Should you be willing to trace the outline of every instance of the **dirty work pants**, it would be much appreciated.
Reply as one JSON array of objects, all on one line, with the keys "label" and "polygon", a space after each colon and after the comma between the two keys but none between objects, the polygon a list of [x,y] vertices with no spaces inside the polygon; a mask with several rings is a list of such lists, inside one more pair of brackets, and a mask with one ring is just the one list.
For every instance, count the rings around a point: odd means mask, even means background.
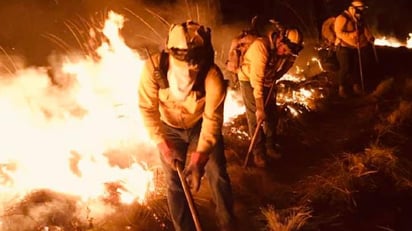
[{"label": "dirty work pants", "polygon": [[[355,84],[359,84],[359,86],[362,86],[362,80],[363,82],[364,90],[367,92],[373,91],[379,81],[383,79],[383,77],[381,65],[378,64],[376,58],[374,54],[374,48],[372,44],[368,45],[360,49],[360,61],[357,48],[351,48],[340,46],[336,48],[336,54],[339,64],[338,78],[340,86],[344,86],[345,90],[349,90]],[[360,68],[362,68],[362,77],[360,74]],[[362,67],[359,66],[361,61]]]},{"label": "dirty work pants", "polygon": [[[216,207],[216,214],[218,225],[223,226],[232,223],[234,218],[233,213],[233,202],[231,184],[229,177],[226,170],[226,161],[224,151],[223,136],[220,136],[214,149],[210,155],[207,163],[205,167],[205,178],[207,178],[210,187],[211,195]],[[160,154],[163,168],[164,169],[166,182],[168,187],[167,192],[167,200],[173,224],[176,231],[194,231],[195,227],[192,218],[177,171],[173,170],[165,161]],[[162,127],[165,134],[165,138],[170,142],[172,142],[179,156],[179,159],[185,162],[187,158],[191,158],[186,154],[195,151],[199,138],[201,127],[201,120],[193,128],[187,129],[180,129],[169,126],[163,123]]]},{"label": "dirty work pants", "polygon": [[[257,135],[253,151],[253,155],[265,155],[267,149],[274,149],[275,147],[274,141],[276,133],[277,121],[276,102],[274,97],[269,102],[265,107],[266,120],[263,125],[263,129],[261,129]],[[255,115],[256,110],[255,99],[253,93],[253,89],[249,81],[240,81],[240,88],[244,104],[245,104],[247,121],[248,121],[249,134],[251,139],[255,131],[257,125],[256,114]],[[269,87],[264,87],[264,95],[265,101],[270,89]],[[276,95],[275,87],[272,96]]]},{"label": "dirty work pants", "polygon": [[353,48],[338,46],[336,49],[336,55],[339,65],[338,76],[339,86],[343,86],[346,92],[351,89],[354,84],[361,84],[358,59],[358,53],[357,48]]}]

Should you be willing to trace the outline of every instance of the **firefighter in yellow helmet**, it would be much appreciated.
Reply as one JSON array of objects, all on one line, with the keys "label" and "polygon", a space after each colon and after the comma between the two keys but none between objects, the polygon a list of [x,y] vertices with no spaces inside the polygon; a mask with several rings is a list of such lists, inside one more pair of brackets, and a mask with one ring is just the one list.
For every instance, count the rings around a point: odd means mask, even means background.
[{"label": "firefighter in yellow helmet", "polygon": [[334,25],[334,30],[336,34],[336,39],[335,43],[336,49],[336,54],[339,65],[338,75],[339,87],[338,92],[341,97],[345,98],[349,96],[349,94],[360,95],[365,93],[362,87],[364,84],[364,77],[368,68],[365,68],[365,66],[373,65],[374,58],[372,58],[374,38],[364,19],[364,15],[367,8],[363,1],[356,0],[351,2],[348,8],[342,12],[338,17],[337,15]]},{"label": "firefighter in yellow helmet", "polygon": [[[265,167],[267,163],[267,157],[271,157],[277,159],[282,156],[276,150],[275,143],[275,139],[278,116],[276,110],[276,92],[274,87],[273,95],[268,95],[271,87],[281,77],[291,68],[303,46],[303,37],[301,32],[296,28],[283,28],[279,32],[279,27],[276,21],[270,20],[260,30],[261,36],[253,42],[245,53],[242,63],[238,72],[239,84],[245,106],[250,136],[254,134],[256,128],[259,121],[263,121],[264,128],[260,130],[255,139],[255,143],[253,151],[253,156],[254,164],[258,167]],[[265,106],[265,99],[270,97],[267,104]]]},{"label": "firefighter in yellow helmet", "polygon": [[[234,222],[232,194],[230,180],[226,168],[222,133],[224,103],[226,94],[226,88],[222,72],[213,60],[214,52],[211,42],[211,30],[191,20],[183,23],[171,26],[169,32],[165,50],[158,54],[151,56],[145,64],[141,77],[138,90],[139,100],[139,107],[146,127],[152,140],[156,143],[159,151],[167,185],[167,200],[174,228],[178,231],[194,231],[195,227],[176,168],[177,165],[181,166],[194,193],[199,189],[203,175],[206,175],[216,207],[217,222],[221,230],[234,230]],[[188,165],[184,166],[188,158]]]}]

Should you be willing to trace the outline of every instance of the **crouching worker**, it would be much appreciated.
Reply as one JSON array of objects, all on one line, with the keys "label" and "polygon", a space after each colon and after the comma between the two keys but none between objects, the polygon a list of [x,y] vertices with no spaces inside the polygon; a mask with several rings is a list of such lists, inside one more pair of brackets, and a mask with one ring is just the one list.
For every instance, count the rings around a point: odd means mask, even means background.
[{"label": "crouching worker", "polygon": [[[207,178],[216,208],[217,221],[221,230],[234,230],[233,200],[230,180],[226,168],[222,131],[224,104],[226,93],[226,85],[221,71],[214,62],[214,52],[211,42],[210,29],[190,20],[181,24],[171,26],[166,43],[166,49],[159,54],[154,55],[147,60],[143,70],[138,91],[139,97],[139,107],[146,127],[152,140],[157,144],[167,183],[167,200],[174,227],[178,231],[193,231],[195,227],[176,168],[176,163],[181,166],[191,188],[195,192],[199,190],[203,174]],[[186,159],[188,163],[185,167]]]},{"label": "crouching worker", "polygon": [[[246,110],[246,114],[250,136],[252,137],[256,129],[260,129],[255,138],[253,153],[254,164],[258,167],[266,167],[267,157],[275,159],[281,158],[281,154],[277,152],[275,147],[276,131],[278,117],[276,103],[276,90],[275,81],[279,79],[288,72],[293,65],[299,53],[303,48],[303,37],[301,32],[296,28],[279,28],[278,23],[273,20],[268,20],[267,22],[263,22],[261,27],[258,30],[261,37],[253,41],[245,53],[238,73],[241,91]],[[264,120],[263,129],[257,127],[258,123]],[[266,99],[271,99],[265,104]]]}]

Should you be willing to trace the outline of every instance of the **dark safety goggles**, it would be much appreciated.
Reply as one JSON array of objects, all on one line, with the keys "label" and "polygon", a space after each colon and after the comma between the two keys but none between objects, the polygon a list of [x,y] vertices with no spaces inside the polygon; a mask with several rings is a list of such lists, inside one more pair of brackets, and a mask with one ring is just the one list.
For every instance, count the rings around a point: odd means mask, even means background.
[{"label": "dark safety goggles", "polygon": [[176,59],[180,61],[187,61],[188,57],[188,49],[171,48],[170,50],[170,54]]},{"label": "dark safety goggles", "polygon": [[284,44],[290,49],[293,55],[297,56],[302,49],[303,49],[303,46],[302,45],[291,42],[287,37],[282,37],[284,38],[280,41]]},{"label": "dark safety goggles", "polygon": [[350,5],[355,9],[355,13],[358,14],[364,14],[365,10],[369,7],[365,6],[358,6]]},{"label": "dark safety goggles", "polygon": [[189,49],[185,49],[171,48],[170,50],[170,54],[177,60],[186,62],[192,65],[200,64],[202,60],[206,58],[208,54],[205,54],[205,49],[202,47],[194,47]]}]

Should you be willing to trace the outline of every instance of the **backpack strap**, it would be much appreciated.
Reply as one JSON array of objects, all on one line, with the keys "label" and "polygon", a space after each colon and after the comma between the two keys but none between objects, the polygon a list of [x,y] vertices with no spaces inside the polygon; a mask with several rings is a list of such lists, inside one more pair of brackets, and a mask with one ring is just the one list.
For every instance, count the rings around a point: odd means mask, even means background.
[{"label": "backpack strap", "polygon": [[168,60],[169,55],[168,53],[163,50],[162,50],[160,54],[159,63],[157,70],[155,68],[154,74],[155,79],[157,82],[159,86],[159,88],[164,89],[169,87],[169,84],[167,78],[167,72],[169,64],[169,58]]},{"label": "backpack strap", "polygon": [[356,23],[353,19],[349,14],[347,11],[345,11],[341,14],[346,20],[346,21],[344,25],[344,29],[347,30],[347,25],[349,21],[350,21],[355,24]]},{"label": "backpack strap", "polygon": [[211,66],[209,65],[205,65],[207,66],[202,67],[197,74],[197,76],[194,84],[192,88],[193,91],[197,91],[200,92],[202,98],[205,94],[205,80],[207,75],[209,71]]}]

